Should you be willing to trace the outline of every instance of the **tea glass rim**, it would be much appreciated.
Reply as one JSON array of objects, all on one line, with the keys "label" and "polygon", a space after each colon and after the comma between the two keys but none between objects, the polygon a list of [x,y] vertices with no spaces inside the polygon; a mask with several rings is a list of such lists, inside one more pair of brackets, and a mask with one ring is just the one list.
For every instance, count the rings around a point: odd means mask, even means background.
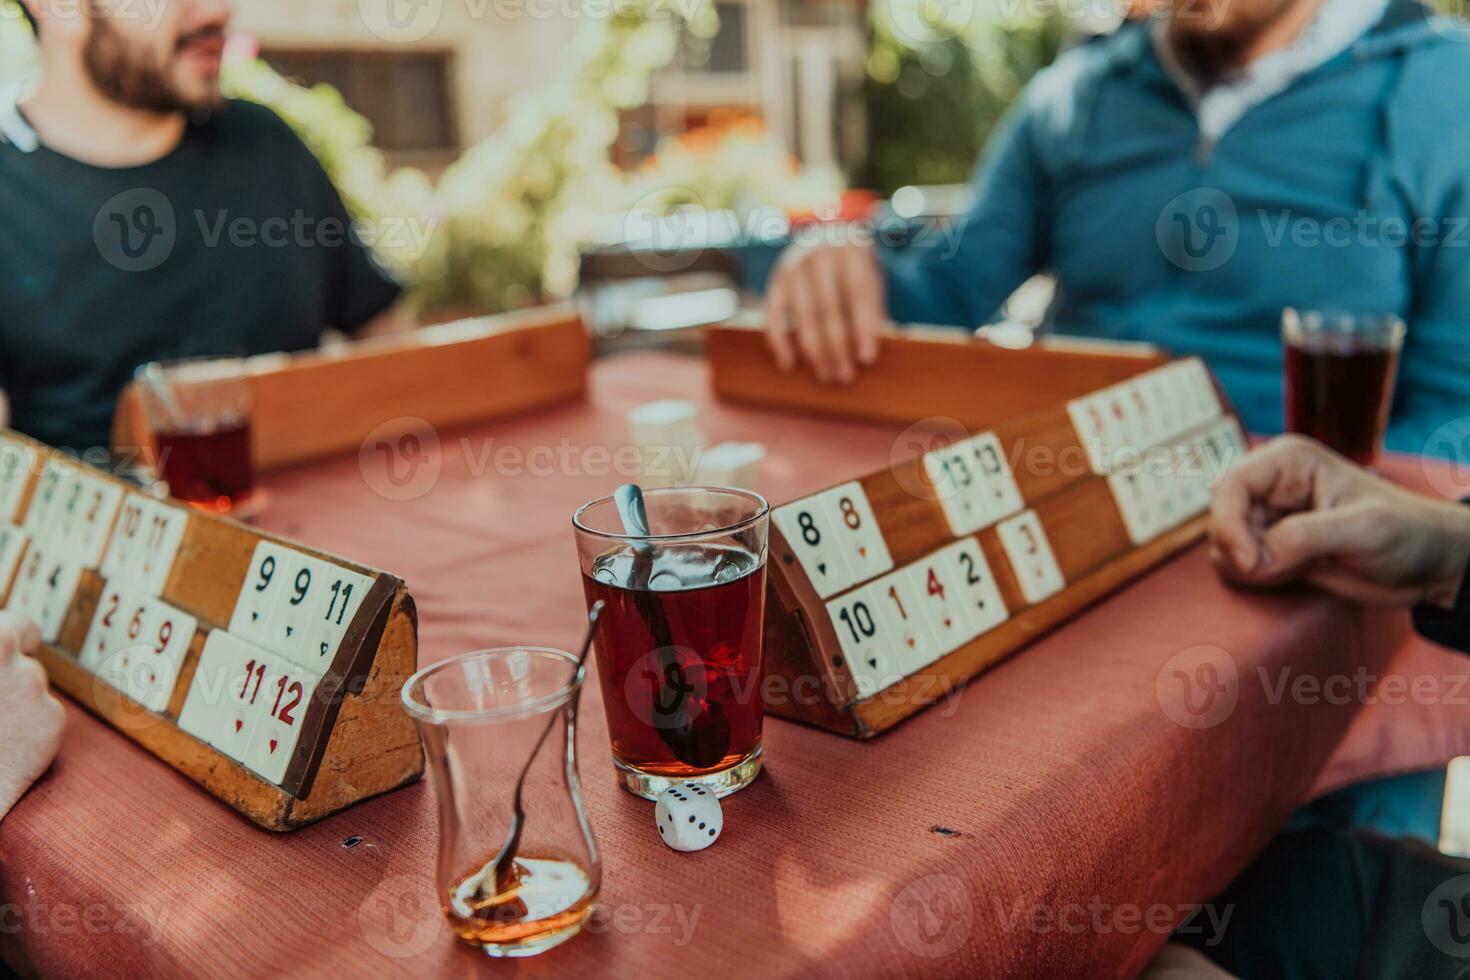
[{"label": "tea glass rim", "polygon": [[[416,721],[439,725],[458,723],[500,722],[541,715],[558,708],[570,701],[585,682],[586,670],[579,668],[578,658],[568,651],[550,647],[521,645],[488,648],[456,655],[423,667],[408,678],[401,689],[400,698],[405,708]],[[416,697],[416,693],[432,675],[475,659],[503,658],[514,653],[525,653],[565,662],[573,669],[570,678],[555,690],[529,701],[490,708],[470,709],[441,709],[432,707]]]},{"label": "tea glass rim", "polygon": [[694,531],[665,534],[650,533],[643,535],[597,530],[584,523],[582,519],[585,513],[594,507],[614,502],[614,495],[604,495],[586,503],[575,511],[572,518],[574,529],[581,533],[604,540],[628,542],[675,542],[727,535],[744,530],[767,518],[770,513],[770,504],[764,496],[754,491],[741,488],[718,486],[653,487],[642,491],[645,499],[671,494],[699,491],[720,493],[742,498],[757,505],[754,513],[731,524]]},{"label": "tea glass rim", "polygon": [[1397,314],[1389,311],[1366,312],[1332,308],[1308,309],[1289,306],[1282,311],[1281,338],[1289,344],[1310,334],[1349,337],[1362,336],[1382,339],[1390,346],[1401,345],[1406,336],[1407,326],[1403,318]]},{"label": "tea glass rim", "polygon": [[[247,382],[249,374],[248,370],[249,358],[239,354],[221,354],[217,355],[195,355],[164,359],[151,359],[138,365],[133,372],[133,380],[144,381],[150,368],[158,368],[170,385],[212,385]],[[178,371],[218,364],[222,370],[218,373],[203,372],[193,376],[187,374],[179,376]],[[227,372],[223,370],[227,366],[233,366],[235,370]]]}]

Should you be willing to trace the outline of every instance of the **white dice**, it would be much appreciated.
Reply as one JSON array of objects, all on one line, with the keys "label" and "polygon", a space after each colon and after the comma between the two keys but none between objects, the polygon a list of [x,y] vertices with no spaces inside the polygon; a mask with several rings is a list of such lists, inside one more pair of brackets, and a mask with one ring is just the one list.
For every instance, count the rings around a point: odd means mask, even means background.
[{"label": "white dice", "polygon": [[722,809],[713,791],[693,782],[684,782],[671,787],[662,793],[656,802],[655,815],[659,835],[668,846],[678,851],[688,852],[704,849],[718,839],[723,827]]}]

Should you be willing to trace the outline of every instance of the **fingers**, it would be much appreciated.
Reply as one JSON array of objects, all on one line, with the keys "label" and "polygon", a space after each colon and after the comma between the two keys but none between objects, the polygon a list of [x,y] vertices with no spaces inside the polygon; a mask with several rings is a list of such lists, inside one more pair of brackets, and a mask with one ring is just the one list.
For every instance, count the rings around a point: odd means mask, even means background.
[{"label": "fingers", "polygon": [[811,367],[819,381],[829,381],[824,336],[817,302],[806,276],[794,275],[788,284],[789,306],[793,314],[791,319],[797,347],[806,363]]},{"label": "fingers", "polygon": [[12,611],[0,611],[0,657],[7,644],[7,636],[12,639],[20,653],[33,654],[40,645],[40,635],[38,626],[30,619]]},{"label": "fingers", "polygon": [[814,256],[816,266],[811,281],[819,312],[825,359],[825,363],[818,375],[843,384],[850,384],[855,378],[854,355],[852,333],[848,326],[844,299],[841,292],[846,286],[837,274],[842,264],[833,254],[818,258]]},{"label": "fingers", "polygon": [[878,359],[879,339],[886,329],[886,299],[882,275],[872,251],[865,249],[847,251],[847,261],[842,264],[841,272],[848,301],[856,356],[862,366],[872,366]]},{"label": "fingers", "polygon": [[1251,576],[1261,560],[1259,538],[1261,531],[1259,516],[1267,508],[1290,512],[1312,506],[1313,472],[1321,459],[1311,441],[1290,437],[1283,437],[1253,451],[1221,479],[1212,494],[1210,539],[1212,544],[1242,575]]},{"label": "fingers", "polygon": [[1289,581],[1309,576],[1334,558],[1362,551],[1371,544],[1374,528],[1364,526],[1361,512],[1357,507],[1297,513],[1284,518],[1266,530],[1260,542],[1261,557],[1252,575],[1253,580],[1264,584]]},{"label": "fingers", "polygon": [[870,248],[852,246],[794,248],[784,257],[773,276],[766,296],[767,344],[781,370],[793,370],[798,358],[808,364],[819,381],[849,383],[856,379],[858,366],[876,363],[880,337],[886,328],[882,276]]},{"label": "fingers", "polygon": [[787,303],[786,275],[779,269],[772,277],[767,293],[765,303],[766,338],[768,346],[776,360],[779,369],[784,372],[791,372],[796,367],[796,351],[792,333],[793,325]]}]

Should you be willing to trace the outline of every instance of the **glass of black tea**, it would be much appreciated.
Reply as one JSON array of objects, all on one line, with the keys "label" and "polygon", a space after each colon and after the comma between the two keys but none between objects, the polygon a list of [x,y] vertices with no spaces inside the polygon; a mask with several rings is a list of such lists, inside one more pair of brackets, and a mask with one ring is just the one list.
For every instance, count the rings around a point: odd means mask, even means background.
[{"label": "glass of black tea", "polygon": [[649,535],[641,538],[625,532],[613,497],[600,498],[578,509],[573,519],[587,604],[606,602],[595,646],[614,762],[624,789],[651,800],[676,782],[695,781],[722,797],[747,786],[760,772],[762,747],[762,655],[769,504],[758,494],[737,489],[680,487],[645,491]]},{"label": "glass of black tea", "polygon": [[242,359],[191,359],[143,365],[135,374],[135,386],[149,430],[154,434],[156,470],[174,498],[211,513],[248,517],[259,509],[251,447],[251,391]]},{"label": "glass of black tea", "polygon": [[1381,447],[1390,413],[1398,361],[1406,329],[1403,320],[1391,314],[1360,314],[1344,312],[1298,311],[1288,307],[1283,316],[1285,430],[1311,436],[1362,466],[1372,466]]}]

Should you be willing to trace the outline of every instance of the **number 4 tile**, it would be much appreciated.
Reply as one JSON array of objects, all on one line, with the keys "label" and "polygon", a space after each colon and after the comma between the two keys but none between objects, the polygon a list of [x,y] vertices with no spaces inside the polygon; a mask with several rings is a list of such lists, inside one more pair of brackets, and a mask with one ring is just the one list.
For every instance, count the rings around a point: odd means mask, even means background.
[{"label": "number 4 tile", "polygon": [[957,583],[954,569],[948,565],[937,554],[903,569],[909,581],[909,589],[917,598],[918,605],[923,611],[941,656],[957,649],[978,635],[980,630],[964,610],[966,596]]}]

